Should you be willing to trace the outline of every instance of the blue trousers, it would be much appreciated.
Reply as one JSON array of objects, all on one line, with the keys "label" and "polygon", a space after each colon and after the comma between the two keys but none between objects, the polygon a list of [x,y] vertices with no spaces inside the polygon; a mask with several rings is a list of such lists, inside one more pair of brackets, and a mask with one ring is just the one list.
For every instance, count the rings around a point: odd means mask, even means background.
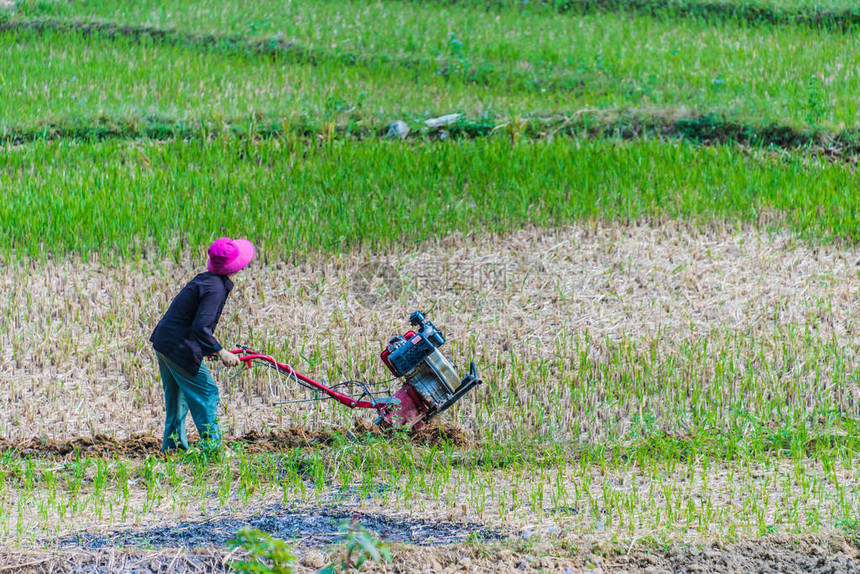
[{"label": "blue trousers", "polygon": [[188,444],[185,426],[186,417],[189,411],[200,436],[204,441],[204,446],[214,447],[220,444],[221,437],[217,417],[217,412],[219,401],[219,390],[207,367],[202,363],[196,375],[191,377],[175,364],[160,353],[156,352],[164,393],[166,416],[162,451],[178,448],[187,449]]}]

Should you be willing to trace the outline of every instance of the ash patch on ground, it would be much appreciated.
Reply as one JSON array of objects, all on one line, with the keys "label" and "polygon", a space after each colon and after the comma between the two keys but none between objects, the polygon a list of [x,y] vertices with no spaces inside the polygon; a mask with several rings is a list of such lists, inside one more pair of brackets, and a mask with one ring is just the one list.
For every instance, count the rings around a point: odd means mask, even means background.
[{"label": "ash patch on ground", "polygon": [[68,550],[78,548],[93,550],[112,548],[195,548],[226,545],[241,527],[249,526],[269,533],[278,538],[294,541],[300,547],[326,546],[344,539],[339,527],[345,522],[357,524],[377,534],[381,540],[392,543],[405,543],[423,546],[430,546],[462,543],[471,535],[486,540],[502,539],[501,533],[476,524],[444,521],[413,520],[326,508],[295,510],[275,506],[262,513],[246,518],[223,517],[207,521],[190,521],[171,526],[118,530],[104,534],[81,533],[59,539],[55,544],[58,549]]}]

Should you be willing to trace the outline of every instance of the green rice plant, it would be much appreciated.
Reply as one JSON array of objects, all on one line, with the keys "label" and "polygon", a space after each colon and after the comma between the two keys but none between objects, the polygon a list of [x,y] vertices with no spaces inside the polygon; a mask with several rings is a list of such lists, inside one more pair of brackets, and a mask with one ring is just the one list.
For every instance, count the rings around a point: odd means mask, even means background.
[{"label": "green rice plant", "polygon": [[104,506],[109,469],[105,460],[95,460],[95,473],[92,480],[92,489],[89,497],[90,501],[90,505],[94,510],[99,520],[103,520],[104,514]]},{"label": "green rice plant", "polygon": [[163,496],[161,489],[160,473],[157,460],[153,458],[147,457],[144,462],[143,466],[138,470],[141,476],[145,489],[145,502],[142,508],[142,512],[146,512],[151,509],[160,502]]},{"label": "green rice plant", "polygon": [[[152,249],[180,256],[186,244],[203,245],[214,229],[251,236],[270,258],[292,257],[355,246],[382,247],[403,240],[424,241],[479,224],[488,231],[502,231],[526,224],[551,225],[591,218],[628,221],[645,218],[690,218],[701,221],[757,221],[762,213],[771,213],[805,237],[857,239],[856,197],[846,192],[857,185],[855,172],[834,164],[741,155],[730,148],[705,149],[648,142],[621,144],[588,141],[548,142],[511,148],[501,140],[465,142],[461,144],[404,146],[385,142],[341,142],[327,151],[310,146],[301,165],[281,153],[277,140],[257,144],[269,167],[263,169],[242,159],[242,142],[227,139],[209,143],[142,144],[151,158],[144,162],[123,143],[39,144],[2,152],[6,168],[0,173],[0,186],[7,198],[0,210],[4,249],[34,256],[65,253],[138,256]],[[322,359],[309,356],[311,366]],[[285,186],[282,173],[290,173]]]},{"label": "green rice plant", "polygon": [[390,562],[392,558],[391,552],[387,545],[359,524],[345,522],[340,525],[339,529],[344,535],[344,540],[337,554],[338,561],[322,569],[319,574],[334,574],[338,572],[348,572],[360,569],[366,562]]},{"label": "green rice plant", "polygon": [[130,473],[128,468],[124,462],[120,461],[117,464],[116,476],[117,484],[117,494],[121,499],[121,503],[120,520],[124,522],[126,519],[129,506],[129,498],[130,492],[129,485]]},{"label": "green rice plant", "polygon": [[[848,515],[857,503],[856,496],[846,489],[825,487],[825,483],[815,478],[821,470],[792,467],[786,474],[768,459],[761,463],[742,462],[735,470],[738,474],[733,481],[722,481],[725,470],[721,463],[710,471],[695,465],[685,465],[680,473],[672,473],[659,461],[649,462],[649,469],[635,470],[638,465],[634,460],[604,458],[605,471],[591,465],[571,483],[569,474],[552,471],[543,475],[546,462],[526,466],[515,472],[508,470],[496,475],[493,469],[480,469],[457,462],[456,479],[445,483],[455,509],[460,513],[460,502],[478,515],[489,510],[487,492],[492,491],[504,501],[504,509],[492,510],[510,518],[517,516],[539,517],[544,510],[540,501],[541,488],[547,493],[561,488],[574,494],[567,502],[580,509],[591,508],[591,517],[559,509],[565,520],[589,519],[597,532],[610,530],[636,536],[662,522],[680,523],[706,536],[737,532],[757,535],[784,528],[816,529],[815,520],[839,520],[838,516]],[[376,479],[393,480],[392,487],[403,491],[396,500],[408,508],[423,508],[422,497],[433,499],[433,480],[420,478],[418,469],[403,468],[399,473],[372,463]],[[371,460],[357,452],[352,455],[336,450],[320,453],[326,462],[326,484],[338,489],[334,476],[353,474],[364,464],[365,469]],[[39,495],[32,509],[47,529],[52,521]],[[42,478],[34,487],[38,491],[60,481],[44,467],[39,474]],[[381,460],[397,460],[397,445],[389,445],[378,451]],[[236,465],[264,463],[271,457],[264,455],[258,458],[232,462]],[[718,510],[713,503],[714,495],[737,506]],[[792,476],[803,482],[807,493],[799,497]],[[88,511],[84,505],[65,517],[67,522]],[[183,484],[176,489],[191,498],[198,496]],[[629,484],[623,477],[633,470],[641,476]],[[777,497],[775,514],[764,494]],[[186,467],[188,481],[194,481],[195,468]],[[441,477],[438,461],[434,461],[434,476]],[[260,477],[260,481],[279,480],[277,475]],[[63,469],[64,476],[74,477],[74,469]],[[141,483],[137,488],[143,493],[147,486]],[[550,494],[550,505],[557,503]],[[141,470],[148,464],[141,460]],[[818,514],[810,510],[811,506],[817,508]],[[549,464],[560,465],[560,460]]]}]

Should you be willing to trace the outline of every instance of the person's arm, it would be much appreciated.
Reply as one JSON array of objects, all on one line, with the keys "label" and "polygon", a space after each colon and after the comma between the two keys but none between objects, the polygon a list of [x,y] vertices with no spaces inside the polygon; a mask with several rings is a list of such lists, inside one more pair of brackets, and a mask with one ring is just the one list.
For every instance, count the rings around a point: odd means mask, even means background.
[{"label": "person's arm", "polygon": [[191,333],[198,341],[204,356],[212,355],[217,353],[223,348],[215,337],[214,332],[217,314],[222,302],[222,295],[216,292],[208,290],[204,290],[200,296],[197,312],[191,326]]},{"label": "person's arm", "polygon": [[214,336],[214,331],[219,310],[226,295],[216,291],[204,289],[200,296],[197,313],[191,327],[191,333],[198,341],[204,356],[217,355],[225,366],[232,367],[239,365],[238,357],[223,348]]},{"label": "person's arm", "polygon": [[225,366],[232,367],[239,365],[238,357],[223,348],[214,336],[214,331],[219,310],[223,305],[223,300],[227,295],[219,292],[206,289],[201,293],[197,313],[191,327],[191,333],[197,338],[204,356],[217,355]]}]

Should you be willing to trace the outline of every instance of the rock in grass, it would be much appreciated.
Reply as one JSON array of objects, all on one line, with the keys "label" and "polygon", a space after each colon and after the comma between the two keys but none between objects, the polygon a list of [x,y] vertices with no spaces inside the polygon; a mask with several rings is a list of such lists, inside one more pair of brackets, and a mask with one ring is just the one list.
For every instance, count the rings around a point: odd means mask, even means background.
[{"label": "rock in grass", "polygon": [[305,566],[315,569],[320,569],[325,567],[326,563],[325,556],[321,553],[317,551],[311,550],[304,556],[301,562]]},{"label": "rock in grass", "polygon": [[407,123],[401,120],[399,120],[391,124],[385,138],[394,139],[404,139],[407,135],[409,133],[410,129]]},{"label": "rock in grass", "polygon": [[462,114],[458,113],[452,113],[454,114],[449,114],[435,118],[432,118],[425,121],[426,126],[432,129],[448,126],[454,123],[459,120]]}]

